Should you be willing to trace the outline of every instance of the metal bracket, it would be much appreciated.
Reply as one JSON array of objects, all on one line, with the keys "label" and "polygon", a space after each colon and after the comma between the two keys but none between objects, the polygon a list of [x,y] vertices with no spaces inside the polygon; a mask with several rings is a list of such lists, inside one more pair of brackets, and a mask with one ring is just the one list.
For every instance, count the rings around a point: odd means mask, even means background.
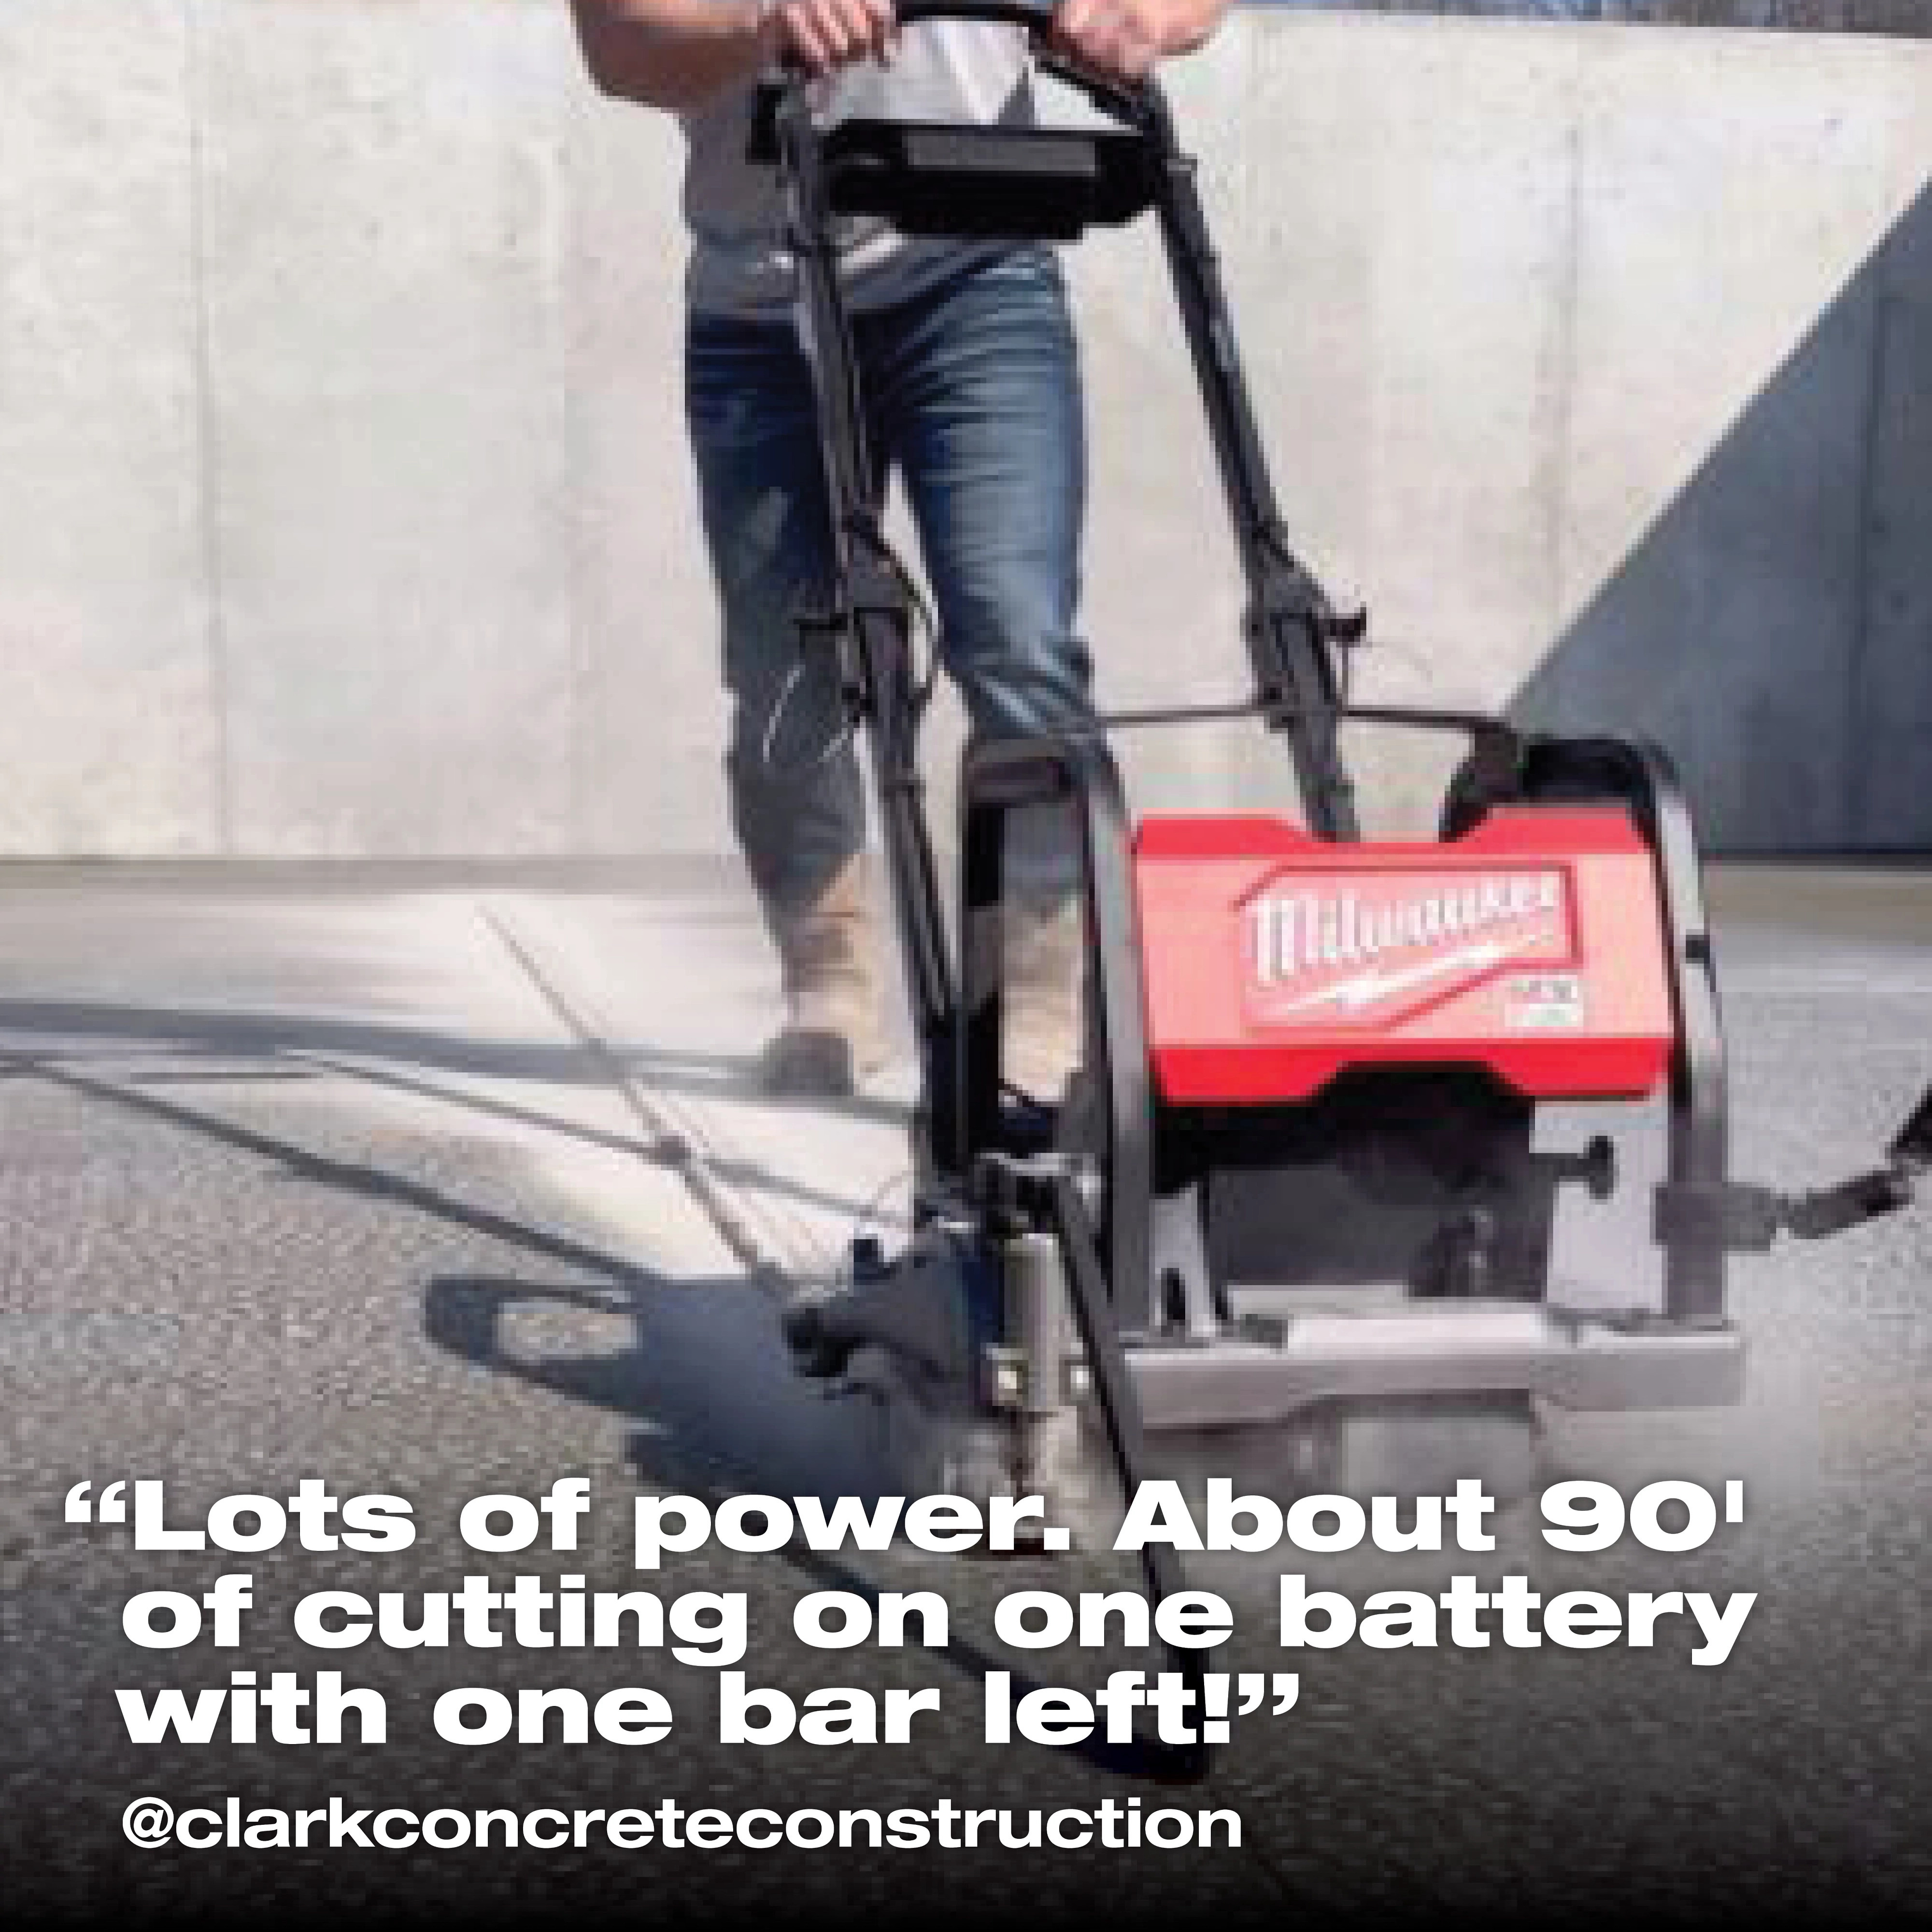
[{"label": "metal bracket", "polygon": [[1682,1244],[1712,1248],[1726,1252],[1768,1252],[1786,1226],[1790,1204],[1789,1198],[1772,1190],[1742,1183],[1722,1182],[1713,1185],[1682,1182],[1660,1185],[1654,1193],[1654,1238],[1662,1246]]},{"label": "metal bracket", "polygon": [[1804,1241],[1827,1238],[1912,1205],[1918,1196],[1920,1183],[1932,1169],[1932,1089],[1928,1089],[1888,1148],[1886,1166],[1826,1188],[1793,1195],[1741,1182],[1706,1186],[1682,1183],[1659,1186],[1655,1196],[1654,1229],[1659,1242],[1703,1241],[1735,1252],[1769,1252],[1781,1234]]},{"label": "metal bracket", "polygon": [[1075,1177],[1076,1168],[1070,1156],[1054,1151],[1018,1155],[992,1149],[977,1154],[966,1180],[966,1201],[983,1214],[994,1228],[1046,1230],[1052,1226],[1053,1189],[1058,1182]]}]

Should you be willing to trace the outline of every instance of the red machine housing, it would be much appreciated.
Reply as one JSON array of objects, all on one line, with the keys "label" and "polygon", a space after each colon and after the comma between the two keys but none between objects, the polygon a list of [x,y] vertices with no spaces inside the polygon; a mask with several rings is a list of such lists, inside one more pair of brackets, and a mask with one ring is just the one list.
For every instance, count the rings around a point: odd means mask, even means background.
[{"label": "red machine housing", "polygon": [[1653,856],[1625,811],[1594,806],[1498,808],[1453,843],[1333,844],[1265,816],[1150,818],[1138,827],[1133,859],[1150,1058],[1156,1090],[1170,1105],[1260,1105],[1308,1101],[1345,1071],[1398,1065],[1480,1066],[1531,1100],[1637,1098],[1652,1094],[1667,1076],[1676,1030]]}]

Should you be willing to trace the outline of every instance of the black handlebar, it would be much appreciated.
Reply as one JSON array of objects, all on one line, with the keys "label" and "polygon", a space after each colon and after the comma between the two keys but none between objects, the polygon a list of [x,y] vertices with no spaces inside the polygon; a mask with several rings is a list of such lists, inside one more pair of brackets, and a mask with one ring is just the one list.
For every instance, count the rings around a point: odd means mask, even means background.
[{"label": "black handlebar", "polygon": [[[1026,29],[1036,40],[1051,27],[1060,0],[896,0],[895,15],[902,26],[941,20],[1016,26]],[[1136,124],[1157,94],[1151,82],[1130,82],[1108,80],[1035,46],[1035,58],[1042,70],[1087,97],[1102,112],[1118,121]],[[773,158],[776,144],[770,122],[776,106],[774,93],[806,79],[805,70],[788,62],[777,79],[764,84],[749,158],[762,161]]]},{"label": "black handlebar", "polygon": [[1013,25],[1040,32],[1049,26],[1058,8],[1058,0],[898,0],[896,14],[902,25],[932,20],[948,20]]}]

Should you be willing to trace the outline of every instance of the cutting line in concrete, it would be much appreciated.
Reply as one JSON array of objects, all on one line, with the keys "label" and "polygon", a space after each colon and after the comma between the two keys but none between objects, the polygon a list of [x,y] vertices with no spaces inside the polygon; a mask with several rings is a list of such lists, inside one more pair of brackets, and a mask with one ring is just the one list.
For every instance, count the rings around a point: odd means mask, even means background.
[{"label": "cutting line in concrete", "polygon": [[798,1283],[824,1278],[832,1271],[818,1244],[801,1223],[777,1206],[732,1184],[722,1169],[749,1167],[748,1160],[724,1147],[695,1111],[640,1078],[610,1043],[611,1032],[580,994],[566,994],[557,976],[501,913],[479,904],[477,914],[560,1023],[596,1065],[644,1131],[652,1160],[673,1172],[753,1282],[777,1299],[787,1298]]}]

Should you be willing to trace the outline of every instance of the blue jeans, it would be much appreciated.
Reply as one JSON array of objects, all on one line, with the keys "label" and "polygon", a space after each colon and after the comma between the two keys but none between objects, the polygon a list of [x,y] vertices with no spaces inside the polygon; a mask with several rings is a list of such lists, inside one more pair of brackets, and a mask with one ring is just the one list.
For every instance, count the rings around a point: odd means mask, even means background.
[{"label": "blue jeans", "polygon": [[[938,646],[976,734],[1010,734],[1077,726],[1092,716],[1090,658],[1074,632],[1085,492],[1084,417],[1077,354],[1058,261],[1049,249],[1018,247],[891,309],[856,316],[854,328],[869,446],[880,485],[896,471],[914,518],[940,633]],[[834,651],[816,647],[801,658],[794,613],[824,597],[830,571],[828,508],[809,375],[791,324],[693,314],[686,332],[686,409],[706,538],[724,618],[724,675],[734,707],[726,765],[734,830],[760,897],[778,915],[809,903],[865,843],[864,795],[856,752],[848,742],[825,758],[843,730]]]}]

